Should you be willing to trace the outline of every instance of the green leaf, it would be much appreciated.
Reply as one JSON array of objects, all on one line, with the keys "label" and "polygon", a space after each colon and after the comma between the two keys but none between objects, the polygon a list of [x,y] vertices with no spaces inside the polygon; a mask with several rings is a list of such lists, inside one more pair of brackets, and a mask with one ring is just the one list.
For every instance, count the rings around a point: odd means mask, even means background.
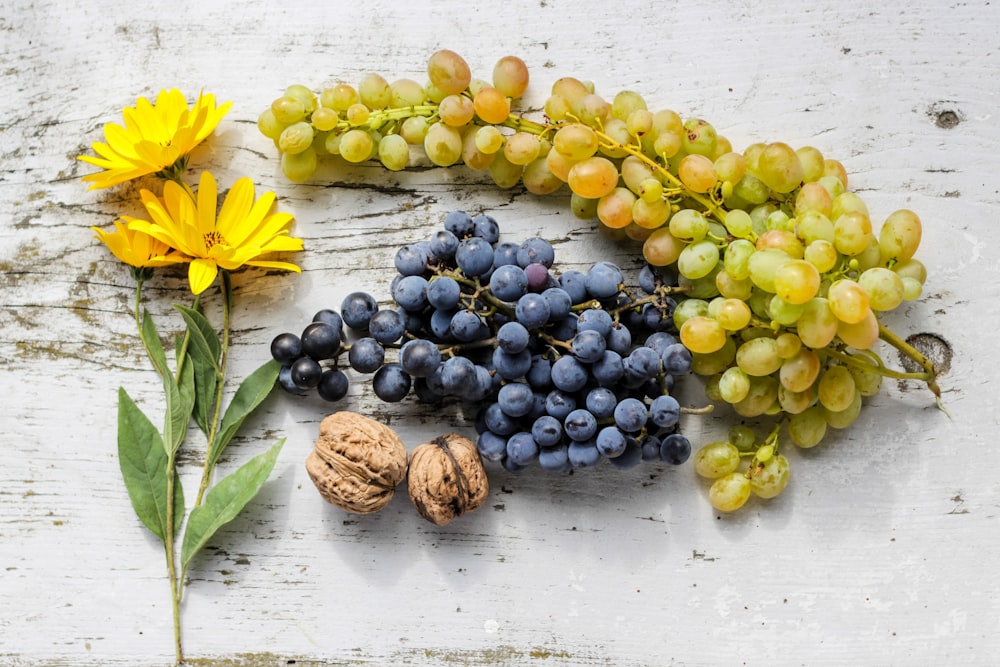
[{"label": "green leaf", "polygon": [[273,389],[281,366],[273,360],[269,360],[247,377],[237,390],[223,416],[220,428],[210,449],[210,460],[212,464],[216,462],[224,449],[235,435],[246,418],[260,405]]},{"label": "green leaf", "polygon": [[161,376],[169,373],[165,354],[152,317],[148,311],[144,309],[140,332],[140,336],[143,341],[154,367]]},{"label": "green leaf", "polygon": [[123,388],[119,388],[118,427],[118,443],[119,461],[126,488],[136,514],[143,524],[162,540],[167,533],[167,472],[168,457],[160,434],[152,423],[130,398]]},{"label": "green leaf", "polygon": [[168,398],[167,403],[167,413],[170,417],[170,439],[166,437],[167,429],[164,430],[165,439],[171,444],[171,452],[176,452],[185,438],[188,426],[195,404],[195,370],[192,363],[185,363],[181,365],[180,381],[178,384],[172,377],[164,379],[164,388]]},{"label": "green leaf", "polygon": [[217,372],[221,372],[219,366],[219,360],[221,353],[221,344],[215,331],[202,313],[198,310],[175,304],[175,308],[180,312],[187,325],[190,338],[189,356],[199,355],[203,359],[210,362]]},{"label": "green leaf", "polygon": [[181,567],[186,569],[190,561],[207,543],[219,528],[235,518],[239,513],[256,495],[272,471],[285,440],[281,440],[264,453],[255,457],[235,471],[212,486],[206,495],[204,503],[192,510],[185,530],[181,553]]}]

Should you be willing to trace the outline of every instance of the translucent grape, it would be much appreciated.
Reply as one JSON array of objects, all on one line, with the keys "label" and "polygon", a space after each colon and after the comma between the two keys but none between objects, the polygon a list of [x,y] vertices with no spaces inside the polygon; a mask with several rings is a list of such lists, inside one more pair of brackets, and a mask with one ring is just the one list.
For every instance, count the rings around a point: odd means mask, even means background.
[{"label": "translucent grape", "polygon": [[758,250],[775,249],[780,250],[793,259],[801,259],[804,255],[804,247],[801,242],[795,234],[789,230],[781,229],[769,229],[759,236],[755,245]]},{"label": "translucent grape", "polygon": [[783,359],[792,359],[802,348],[801,340],[796,333],[786,332],[779,335],[776,339],[778,345],[777,350],[779,356]]},{"label": "translucent grape", "polygon": [[286,178],[293,182],[300,183],[306,181],[315,173],[317,166],[317,155],[314,149],[310,147],[299,153],[295,154],[283,153],[281,156],[281,169]]},{"label": "translucent grape", "polygon": [[457,162],[461,156],[463,147],[462,137],[458,130],[443,123],[439,122],[431,124],[425,137],[423,146],[426,155],[431,162],[439,166],[449,166]]},{"label": "translucent grape", "polygon": [[753,494],[761,498],[768,499],[773,498],[783,492],[789,482],[790,468],[786,457],[779,455],[770,458],[764,463],[763,467],[754,471],[750,481],[751,490]]},{"label": "translucent grape", "polygon": [[825,174],[824,161],[824,157],[819,149],[811,146],[805,146],[796,149],[796,153],[802,166],[803,174],[803,181],[807,184],[817,181]]},{"label": "translucent grape", "polygon": [[834,338],[837,334],[838,320],[830,307],[827,298],[816,297],[805,304],[796,326],[797,332],[803,344],[814,349],[820,349],[826,347]]},{"label": "translucent grape", "polygon": [[838,429],[844,429],[851,425],[857,418],[860,412],[862,405],[862,394],[856,393],[851,403],[846,409],[839,411],[832,411],[824,408],[824,416],[829,426]]},{"label": "translucent grape", "polygon": [[773,248],[768,248],[754,253],[749,257],[748,263],[749,277],[756,286],[768,292],[775,293],[775,277],[779,268],[793,259],[788,254],[781,250]]},{"label": "translucent grape", "polygon": [[918,259],[913,258],[897,262],[890,268],[902,278],[913,278],[922,284],[926,282],[927,274],[926,267]]},{"label": "translucent grape", "polygon": [[804,260],[791,260],[778,268],[774,277],[775,292],[781,299],[790,304],[804,304],[816,295],[820,286],[820,273],[814,265]]},{"label": "translucent grape", "polygon": [[835,267],[840,256],[836,248],[831,241],[819,239],[808,244],[805,249],[803,258],[817,269],[821,273],[826,273],[830,271]]},{"label": "translucent grape", "polygon": [[370,157],[375,146],[372,136],[367,131],[359,129],[352,129],[347,132],[341,137],[339,150],[342,157],[349,162],[358,163],[365,161]]},{"label": "translucent grape", "polygon": [[427,73],[431,83],[444,94],[459,94],[469,86],[471,79],[471,71],[467,62],[458,53],[445,49],[433,53],[428,60],[427,67]]},{"label": "translucent grape", "polygon": [[728,338],[727,333],[719,323],[710,317],[698,315],[684,321],[680,328],[680,335],[681,341],[691,352],[705,354],[714,352],[722,348]]},{"label": "translucent grape", "polygon": [[750,376],[755,376],[759,377],[769,375],[779,370],[784,360],[778,355],[776,339],[765,337],[758,337],[743,343],[738,349],[736,355],[736,360],[739,367]]},{"label": "translucent grape", "polygon": [[285,128],[281,133],[278,140],[278,147],[281,152],[294,154],[302,152],[311,146],[313,141],[314,135],[313,127],[308,122],[300,121]]},{"label": "translucent grape", "polygon": [[635,224],[645,229],[652,230],[662,227],[667,221],[671,212],[671,207],[669,202],[660,197],[650,200],[645,198],[641,198],[635,201],[633,205],[632,217]]},{"label": "translucent grape", "polygon": [[411,145],[422,145],[429,127],[429,125],[426,118],[421,116],[412,116],[403,121],[400,126],[399,134]]},{"label": "translucent grape", "polygon": [[761,154],[755,172],[758,177],[771,189],[779,193],[790,193],[801,184],[803,179],[803,168],[798,156],[794,150],[786,144],[781,142],[776,142],[767,145]]},{"label": "translucent grape", "polygon": [[510,103],[506,96],[494,87],[486,87],[479,91],[473,99],[476,114],[485,122],[491,124],[499,124],[506,120],[510,112]]},{"label": "translucent grape", "polygon": [[682,148],[685,153],[692,154],[698,154],[709,157],[714,159],[718,136],[715,127],[703,119],[692,118],[685,121],[683,125],[682,140]]},{"label": "translucent grape", "polygon": [[708,221],[702,213],[693,209],[681,209],[674,214],[670,219],[669,226],[670,233],[679,239],[692,242],[699,241],[707,235],[709,227]]},{"label": "translucent grape", "polygon": [[575,161],[581,161],[594,155],[597,151],[599,144],[598,136],[591,128],[579,123],[562,126],[555,134],[552,143],[555,150],[565,157]]},{"label": "translucent grape", "polygon": [[787,389],[784,385],[780,385],[778,392],[778,402],[782,411],[788,414],[799,414],[811,406],[815,400],[815,392],[812,387],[802,392],[794,392]]},{"label": "translucent grape", "polygon": [[356,126],[366,124],[370,116],[370,108],[366,105],[362,103],[357,103],[352,105],[346,110],[345,115],[346,120],[352,125]]},{"label": "translucent grape", "polygon": [[828,190],[819,183],[815,182],[807,182],[800,189],[795,199],[794,212],[795,216],[800,219],[805,213],[817,213],[827,218],[831,215],[833,199]]},{"label": "translucent grape", "polygon": [[529,84],[529,71],[523,60],[515,56],[504,56],[495,64],[492,74],[492,80],[494,87],[507,97],[516,99],[523,95]]},{"label": "translucent grape", "polygon": [[[653,127],[653,114],[645,108],[638,108],[632,110],[625,119],[627,130],[632,134],[640,137],[649,133]],[[615,113],[613,101],[613,108],[612,113]]]},{"label": "translucent grape", "polygon": [[850,324],[858,323],[865,319],[870,311],[870,302],[867,294],[856,281],[848,279],[840,279],[833,282],[829,287],[827,297],[829,305],[835,316],[843,322]]},{"label": "translucent grape", "polygon": [[696,451],[692,461],[693,466],[697,474],[708,479],[716,479],[732,472],[738,468],[740,461],[739,451],[734,445],[727,441],[717,441],[703,446]]},{"label": "translucent grape", "polygon": [[737,510],[743,506],[751,495],[751,482],[742,473],[732,472],[714,481],[709,490],[709,499],[713,507],[719,511],[730,512]]},{"label": "translucent grape", "polygon": [[[507,189],[515,187],[520,181],[524,170],[523,166],[514,164],[508,161],[502,151],[495,154],[492,162],[489,167],[491,177],[496,185],[502,189]],[[593,212],[588,217],[593,218]]]},{"label": "translucent grape", "polygon": [[307,111],[305,106],[302,101],[294,97],[285,95],[274,100],[271,105],[271,111],[274,117],[277,122],[287,126],[302,120],[306,117]]},{"label": "translucent grape", "polygon": [[821,442],[826,433],[827,427],[824,409],[820,406],[814,406],[790,417],[788,427],[789,435],[794,444],[802,448],[812,448]]},{"label": "translucent grape", "polygon": [[487,125],[478,128],[475,132],[475,144],[478,150],[486,154],[494,154],[504,146],[504,136],[494,125]]},{"label": "translucent grape", "polygon": [[858,278],[858,284],[868,295],[871,308],[880,311],[887,311],[896,308],[903,300],[903,282],[898,274],[884,267],[874,267],[864,271]]},{"label": "translucent grape", "polygon": [[471,122],[475,114],[475,108],[472,100],[464,95],[452,94],[445,97],[438,106],[438,112],[442,122],[453,127],[461,127]]},{"label": "translucent grape", "polygon": [[578,162],[572,166],[569,172],[567,182],[574,193],[590,199],[597,199],[613,191],[617,184],[619,175],[616,166],[608,159],[598,156],[594,156]]},{"label": "translucent grape", "polygon": [[392,92],[392,100],[390,104],[390,108],[403,108],[422,104],[426,99],[426,94],[424,88],[417,82],[411,79],[402,78],[397,80],[390,84],[390,88]]},{"label": "translucent grape", "polygon": [[774,377],[770,376],[750,377],[750,389],[746,397],[741,401],[733,405],[733,409],[740,415],[744,417],[754,417],[764,414],[774,405],[777,399],[779,383]]},{"label": "translucent grape", "polygon": [[462,138],[462,148],[461,161],[471,169],[479,171],[488,169],[492,164],[496,157],[497,153],[492,153],[488,154],[479,150],[476,143],[477,131],[473,126],[468,126],[459,130]]},{"label": "translucent grape", "polygon": [[855,211],[851,211],[839,216],[834,223],[834,244],[838,251],[846,255],[856,255],[867,249],[873,238],[870,220],[866,214]]},{"label": "translucent grape", "polygon": [[[882,376],[874,365],[866,362],[864,367],[853,365],[848,366],[848,369],[855,381],[855,385],[858,393],[862,396],[873,396],[879,392],[882,382]],[[864,359],[860,354],[856,359]]]},{"label": "translucent grape", "polygon": [[856,349],[863,350],[871,348],[879,339],[879,327],[877,318],[872,310],[868,309],[864,319],[856,323],[838,322],[837,335],[844,343]]},{"label": "translucent grape", "polygon": [[749,392],[750,386],[750,378],[743,370],[735,366],[727,369],[723,372],[719,380],[718,387],[721,398],[728,403],[736,403],[743,400]]},{"label": "translucent grape", "polygon": [[392,92],[389,83],[380,75],[376,73],[369,73],[364,76],[359,83],[358,90],[360,103],[369,109],[383,109],[388,107],[392,101]]},{"label": "translucent grape", "polygon": [[768,303],[767,310],[770,315],[772,322],[785,326],[790,326],[795,324],[798,320],[804,308],[803,304],[790,304],[775,293]]},{"label": "translucent grape", "polygon": [[617,229],[627,227],[633,220],[632,210],[637,198],[629,189],[622,187],[616,187],[612,192],[600,198],[597,207],[597,216],[602,223],[610,228]]},{"label": "translucent grape", "polygon": [[700,193],[707,193],[716,184],[716,175],[714,166],[711,160],[703,155],[693,154],[683,157],[678,167],[678,175],[684,185],[693,192]]},{"label": "translucent grape", "polygon": [[503,149],[505,157],[513,164],[522,165],[526,165],[534,160],[538,157],[540,150],[540,144],[537,136],[527,132],[517,132],[508,137]]},{"label": "translucent grape", "polygon": [[677,261],[678,271],[684,276],[691,279],[701,278],[709,274],[719,262],[719,250],[713,241],[703,240],[688,245],[680,254]]},{"label": "translucent grape", "polygon": [[779,372],[779,379],[782,386],[793,392],[803,392],[813,385],[820,373],[821,363],[817,354],[808,348],[801,348],[797,354],[790,358],[785,359],[781,365]]},{"label": "translucent grape", "polygon": [[687,244],[675,237],[669,228],[663,227],[654,231],[643,244],[642,250],[645,261],[654,266],[667,266],[676,262],[680,254]]},{"label": "translucent grape", "polygon": [[731,298],[745,301],[749,299],[752,293],[753,285],[749,278],[741,280],[735,280],[726,270],[722,270],[716,273],[715,279],[716,287],[720,295],[726,298]]},{"label": "translucent grape", "polygon": [[611,110],[611,105],[603,97],[591,92],[581,98],[577,106],[577,115],[585,124],[596,126],[602,125],[607,126]]},{"label": "translucent grape", "polygon": [[879,245],[884,260],[891,260],[906,261],[913,257],[920,243],[922,235],[922,225],[920,219],[913,211],[903,209],[894,212],[884,221],[879,233]]},{"label": "translucent grape", "polygon": [[828,215],[817,211],[805,211],[797,217],[796,234],[807,245],[817,240],[823,240],[832,244],[835,239],[835,230],[833,222],[829,219]]},{"label": "translucent grape", "polygon": [[921,282],[914,278],[908,276],[902,278],[903,290],[903,297],[905,301],[912,301],[917,299],[922,295],[923,286]]},{"label": "translucent grape", "polygon": [[378,147],[378,156],[381,163],[389,170],[396,171],[404,169],[407,165],[409,161],[409,146],[403,137],[394,134],[383,137],[380,141]]},{"label": "translucent grape", "polygon": [[834,412],[838,412],[847,409],[853,400],[856,393],[856,386],[852,375],[845,366],[835,365],[827,368],[821,376],[818,385],[818,400],[827,409]]},{"label": "translucent grape", "polygon": [[352,105],[360,102],[360,96],[354,87],[345,83],[340,83],[331,88],[325,89],[321,92],[320,102],[323,107],[330,108],[338,112],[344,112]]},{"label": "translucent grape", "polygon": [[751,317],[751,312],[749,307],[743,300],[732,298],[723,298],[713,316],[726,331],[738,331],[744,328],[749,324]]},{"label": "translucent grape", "polygon": [[551,194],[560,188],[564,182],[552,172],[545,158],[540,157],[525,166],[521,178],[523,184],[526,190],[532,194],[541,195]]}]

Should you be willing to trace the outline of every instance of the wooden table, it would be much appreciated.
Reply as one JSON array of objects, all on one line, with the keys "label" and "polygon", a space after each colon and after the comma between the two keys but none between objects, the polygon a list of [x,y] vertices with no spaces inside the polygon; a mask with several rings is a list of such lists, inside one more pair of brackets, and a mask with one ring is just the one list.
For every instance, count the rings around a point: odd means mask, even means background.
[{"label": "wooden table", "polygon": [[[337,306],[348,291],[361,288],[387,300],[394,247],[425,238],[456,208],[495,215],[511,241],[535,234],[559,239],[556,262],[566,270],[609,258],[634,271],[639,257],[569,214],[567,194],[543,198],[498,188],[466,168],[417,168],[391,175],[375,165],[321,171],[316,180],[297,186],[281,177],[274,147],[255,129],[256,116],[291,82],[318,88],[372,71],[423,80],[425,58],[439,47],[460,51],[483,78],[502,54],[520,55],[534,77],[523,106],[536,116],[552,82],[565,75],[592,80],[601,94],[636,89],[654,107],[708,119],[739,148],[758,140],[814,145],[844,163],[876,220],[903,206],[919,211],[925,226],[921,252],[930,274],[923,296],[887,319],[901,333],[932,332],[947,341],[954,356],[942,383],[950,420],[916,384],[888,381],[855,424],[812,451],[791,452],[794,480],[784,496],[723,517],[712,510],[691,468],[647,464],[622,473],[607,467],[567,476],[490,469],[491,493],[484,509],[440,529],[422,520],[402,495],[376,516],[351,516],[319,499],[302,465],[329,405],[275,394],[246,426],[221,465],[225,472],[281,437],[288,439],[271,479],[244,514],[221,530],[191,568],[183,613],[186,652],[198,664],[255,665],[941,665],[992,664],[1000,649],[998,488],[998,242],[1000,11],[996,2],[879,4],[858,1],[645,3],[544,0],[477,9],[469,2],[166,3],[11,1],[0,14],[3,95],[0,99],[0,276],[0,381],[5,429],[0,470],[0,663],[8,665],[167,665],[173,658],[170,610],[161,546],[136,520],[124,491],[115,450],[117,388],[122,385],[150,412],[159,409],[159,385],[138,344],[130,311],[134,283],[87,227],[108,227],[120,213],[138,214],[136,185],[91,193],[79,179],[93,169],[75,160],[138,96],[175,86],[193,98],[201,88],[235,104],[193,164],[228,183],[246,174],[296,216],[295,233],[305,239],[301,276],[237,272],[232,371],[238,380],[263,361],[274,334],[299,330],[317,309]],[[383,404],[359,383],[340,406],[390,421],[410,447],[448,430],[473,431],[462,409]],[[146,305],[165,328],[176,322],[171,304],[191,302],[184,277],[166,273],[146,290]],[[733,418],[687,417],[683,429],[698,444],[724,435]],[[195,433],[179,470],[188,489],[196,484],[201,450]],[[692,377],[685,393],[692,405],[705,400]]]}]

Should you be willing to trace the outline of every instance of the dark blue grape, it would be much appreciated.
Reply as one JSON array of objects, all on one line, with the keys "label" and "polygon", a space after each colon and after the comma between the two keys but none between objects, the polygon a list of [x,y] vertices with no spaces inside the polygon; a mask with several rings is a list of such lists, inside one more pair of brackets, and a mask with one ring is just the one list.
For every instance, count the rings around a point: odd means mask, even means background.
[{"label": "dark blue grape", "polygon": [[498,347],[504,351],[513,354],[520,352],[526,349],[530,340],[530,335],[527,329],[521,324],[517,322],[508,322],[501,326],[497,332],[496,337]]},{"label": "dark blue grape", "polygon": [[273,359],[281,365],[288,366],[302,356],[303,352],[301,339],[293,333],[281,333],[272,340],[270,347],[270,351]]},{"label": "dark blue grape", "polygon": [[655,270],[648,263],[641,268],[638,277],[638,283],[640,288],[647,294],[653,294],[656,289],[658,277]]},{"label": "dark blue grape", "polygon": [[563,423],[563,427],[567,435],[572,439],[578,441],[583,441],[587,440],[595,435],[597,428],[597,421],[594,415],[586,409],[578,408],[570,413],[565,419]]},{"label": "dark blue grape", "polygon": [[384,361],[385,355],[385,351],[383,347],[376,339],[369,337],[365,337],[357,340],[351,345],[348,355],[348,360],[351,367],[357,371],[363,373],[373,373],[381,367]]},{"label": "dark blue grape", "polygon": [[457,238],[462,239],[472,234],[474,230],[474,224],[473,219],[466,211],[456,210],[446,214],[443,225],[445,229],[455,235]]},{"label": "dark blue grape", "polygon": [[571,469],[572,467],[569,461],[568,447],[564,443],[549,447],[543,447],[539,450],[538,457],[538,463],[541,468],[549,472],[565,472]]},{"label": "dark blue grape", "polygon": [[399,362],[404,371],[413,377],[420,378],[425,378],[433,374],[441,363],[441,355],[439,349],[433,342],[423,339],[412,339],[403,344],[399,352]]},{"label": "dark blue grape", "polygon": [[398,364],[387,364],[378,369],[372,380],[372,388],[377,397],[386,402],[397,402],[403,399],[410,390],[412,383],[410,376],[405,373]]},{"label": "dark blue grape", "polygon": [[624,366],[622,358],[618,353],[607,349],[601,359],[591,365],[591,372],[594,378],[601,386],[610,387],[615,385],[624,376]]},{"label": "dark blue grape", "polygon": [[517,265],[517,252],[519,247],[516,243],[507,242],[497,245],[494,249],[493,269],[495,270],[502,266],[509,265]]},{"label": "dark blue grape", "polygon": [[592,330],[585,330],[578,333],[571,342],[571,350],[574,356],[580,361],[584,363],[592,363],[597,361],[602,358],[606,348],[606,342],[604,337],[596,331]]},{"label": "dark blue grape", "polygon": [[567,291],[559,287],[551,287],[543,291],[542,295],[545,299],[549,307],[550,315],[550,321],[554,321],[562,319],[570,314],[572,305],[572,301]]},{"label": "dark blue grape", "polygon": [[523,269],[516,265],[505,265],[496,268],[490,278],[489,285],[493,296],[503,301],[512,302],[516,301],[528,291],[528,280]]},{"label": "dark blue grape", "polygon": [[588,294],[586,286],[586,277],[583,273],[573,270],[563,272],[559,279],[559,284],[562,289],[568,293],[574,305],[582,303],[588,299]]},{"label": "dark blue grape", "polygon": [[647,433],[641,437],[639,441],[641,452],[641,459],[644,461],[652,461],[660,459],[660,448],[661,444],[660,440],[657,436]]},{"label": "dark blue grape", "polygon": [[409,244],[401,247],[397,250],[394,259],[394,264],[397,271],[404,276],[419,275],[423,274],[427,266],[428,258],[428,252],[424,245],[418,244]]},{"label": "dark blue grape", "polygon": [[568,447],[568,459],[570,464],[575,468],[589,467],[597,464],[601,460],[601,455],[597,448],[594,439],[583,442],[573,440]]},{"label": "dark blue grape", "polygon": [[627,354],[632,344],[632,335],[629,329],[619,322],[614,324],[606,337],[606,345],[607,349],[612,350],[623,356]]},{"label": "dark blue grape", "polygon": [[533,392],[529,385],[522,383],[509,383],[501,387],[497,396],[497,401],[504,413],[511,417],[521,417],[526,415],[532,410],[534,399]]},{"label": "dark blue grape", "polygon": [[498,403],[492,403],[485,409],[483,417],[487,428],[495,434],[503,436],[508,436],[519,430],[517,418],[512,417],[503,412],[503,411]]},{"label": "dark blue grape", "polygon": [[523,350],[515,354],[506,353],[503,349],[496,348],[492,356],[493,364],[498,374],[505,380],[514,380],[525,376],[531,367],[532,361],[531,353],[527,350]]},{"label": "dark blue grape", "polygon": [[491,270],[493,266],[494,254],[493,247],[486,241],[478,237],[470,237],[462,240],[459,245],[455,257],[458,268],[468,277],[482,276]]},{"label": "dark blue grape", "polygon": [[328,369],[323,372],[319,382],[316,387],[318,395],[323,399],[329,402],[335,402],[345,397],[348,392],[349,386],[349,381],[347,375],[342,371],[338,369]]},{"label": "dark blue grape", "polygon": [[600,454],[607,458],[614,458],[619,456],[625,451],[627,444],[626,436],[615,426],[606,426],[599,430],[596,437],[596,446]]},{"label": "dark blue grape", "polygon": [[658,331],[648,336],[643,345],[652,349],[662,356],[666,348],[676,343],[676,338],[669,333],[662,331]]},{"label": "dark blue grape", "polygon": [[371,318],[378,309],[377,301],[370,294],[363,292],[352,292],[345,297],[342,303],[340,312],[345,323],[350,328],[361,331],[367,331],[368,325]]},{"label": "dark blue grape", "polygon": [[531,366],[525,376],[526,380],[533,388],[547,391],[551,386],[551,368],[552,362],[541,355],[533,355]]},{"label": "dark blue grape", "polygon": [[532,435],[540,447],[548,447],[556,445],[561,441],[563,434],[563,428],[559,420],[549,415],[544,415],[536,419],[532,425],[531,430]]},{"label": "dark blue grape", "polygon": [[570,356],[563,356],[553,363],[551,376],[553,384],[557,388],[567,392],[574,392],[583,388],[587,382],[588,376],[587,368],[576,359]]},{"label": "dark blue grape", "polygon": [[527,466],[527,464],[522,465],[516,462],[508,456],[505,456],[501,461],[502,467],[507,471],[511,473],[518,473],[524,470]]},{"label": "dark blue grape", "polygon": [[637,440],[633,437],[625,435],[626,445],[625,450],[618,456],[608,459],[616,468],[623,469],[631,468],[640,463],[642,456],[642,450]]},{"label": "dark blue grape", "polygon": [[450,231],[443,229],[436,232],[431,238],[429,242],[429,247],[431,258],[443,261],[451,260],[454,256],[460,240]]},{"label": "dark blue grape", "polygon": [[303,331],[301,337],[301,347],[303,353],[318,361],[333,358],[340,349],[341,341],[340,331],[331,325],[321,322],[311,322]]},{"label": "dark blue grape", "polygon": [[453,315],[449,326],[451,334],[457,341],[464,342],[470,342],[475,340],[479,337],[483,322],[479,315],[473,311],[465,310],[460,310]]},{"label": "dark blue grape", "polygon": [[278,381],[279,386],[285,391],[294,395],[305,396],[309,393],[307,388],[303,388],[296,385],[292,377],[291,370],[291,366],[282,366],[280,370],[279,370]]},{"label": "dark blue grape", "polygon": [[328,309],[324,309],[315,313],[312,319],[313,322],[323,322],[332,325],[339,331],[341,331],[343,327],[343,320],[339,313],[333,310]]},{"label": "dark blue grape", "polygon": [[661,369],[661,356],[656,351],[648,347],[636,347],[628,356],[625,361],[627,368],[635,372],[637,376],[649,379],[657,376]]},{"label": "dark blue grape", "polygon": [[292,363],[290,370],[290,379],[295,386],[301,389],[311,389],[317,386],[323,373],[323,370],[318,361],[310,357],[302,357]]},{"label": "dark blue grape", "polygon": [[450,328],[451,321],[456,311],[448,309],[442,309],[440,310],[435,310],[432,314],[428,324],[433,335],[438,339],[444,341],[449,341],[453,340]]},{"label": "dark blue grape", "polygon": [[576,335],[578,330],[578,320],[576,315],[569,315],[559,320],[555,320],[548,328],[547,332],[555,339],[561,341],[568,341]]},{"label": "dark blue grape", "polygon": [[530,464],[538,455],[539,450],[537,444],[531,434],[528,432],[521,431],[510,436],[507,441],[506,451],[507,459],[520,466],[525,466]]},{"label": "dark blue grape", "polygon": [[571,394],[558,389],[550,391],[547,395],[545,404],[547,413],[561,421],[565,419],[577,406],[577,402]]},{"label": "dark blue grape", "polygon": [[445,276],[433,278],[427,285],[425,296],[430,305],[439,310],[453,310],[457,308],[461,294],[461,289],[459,283],[452,278]]},{"label": "dark blue grape", "polygon": [[441,366],[441,382],[444,389],[450,395],[460,395],[468,390],[477,380],[477,374],[475,366],[470,360],[464,357],[457,356],[449,358]]},{"label": "dark blue grape", "polygon": [[578,331],[593,330],[597,332],[603,337],[608,336],[614,323],[610,314],[606,310],[590,308],[585,310],[579,314],[577,327]]},{"label": "dark blue grape", "polygon": [[494,462],[502,460],[507,455],[507,438],[490,431],[485,431],[479,435],[477,442],[477,449],[480,454],[485,460]]},{"label": "dark blue grape", "polygon": [[383,345],[394,343],[401,338],[405,330],[405,323],[404,318],[399,312],[391,310],[380,310],[373,315],[369,324],[369,332],[370,336]]},{"label": "dark blue grape", "polygon": [[644,402],[638,399],[629,397],[621,401],[615,409],[614,414],[615,423],[621,430],[627,433],[632,433],[639,432],[646,423],[648,416],[648,410]]},{"label": "dark blue grape", "polygon": [[393,297],[397,304],[408,311],[416,311],[424,307],[427,302],[428,281],[423,276],[415,275],[410,275],[404,277],[394,285],[391,291]]},{"label": "dark blue grape", "polygon": [[550,313],[547,302],[541,295],[533,293],[528,293],[521,297],[517,302],[515,309],[515,314],[518,321],[529,329],[536,329],[543,326],[548,322]]},{"label": "dark blue grape", "polygon": [[467,397],[461,397],[466,400],[481,401],[485,399],[493,393],[494,385],[493,374],[485,366],[479,365],[475,365],[475,382]]},{"label": "dark blue grape", "polygon": [[535,237],[526,240],[521,243],[518,249],[517,256],[517,262],[522,268],[527,266],[532,263],[537,263],[541,264],[547,268],[551,267],[554,261],[554,250],[551,243],[539,237]]},{"label": "dark blue grape", "polygon": [[671,327],[673,322],[672,317],[672,313],[656,304],[651,303],[643,304],[642,311],[643,324],[648,328],[654,331],[664,331]]},{"label": "dark blue grape", "polygon": [[680,416],[680,406],[678,401],[674,397],[667,395],[660,395],[653,400],[649,407],[650,419],[653,423],[660,427],[668,428],[677,424]]},{"label": "dark blue grape", "polygon": [[677,433],[666,436],[661,440],[659,455],[661,460],[674,465],[679,465],[687,461],[690,456],[692,449],[691,443],[688,438],[681,434]]},{"label": "dark blue grape", "polygon": [[418,400],[423,403],[433,404],[438,403],[443,399],[443,395],[434,390],[430,385],[427,378],[423,377],[419,377],[413,379],[413,390]]},{"label": "dark blue grape", "polygon": [[530,263],[523,270],[527,280],[527,290],[539,293],[551,286],[551,277],[547,269],[543,264],[537,263]]},{"label": "dark blue grape", "polygon": [[661,357],[664,369],[669,375],[679,375],[688,373],[691,370],[692,358],[690,351],[679,342],[669,346],[662,352]]},{"label": "dark blue grape", "polygon": [[612,417],[618,402],[618,398],[613,391],[606,387],[595,387],[588,392],[585,399],[585,406],[598,420],[608,419]]},{"label": "dark blue grape", "polygon": [[497,243],[499,239],[500,231],[497,221],[491,216],[485,214],[481,214],[473,217],[473,235],[482,238],[491,244]]},{"label": "dark blue grape", "polygon": [[599,299],[606,299],[616,295],[619,291],[623,282],[623,277],[619,268],[613,264],[606,262],[601,262],[592,266],[586,275],[585,283],[587,292],[590,296]]}]

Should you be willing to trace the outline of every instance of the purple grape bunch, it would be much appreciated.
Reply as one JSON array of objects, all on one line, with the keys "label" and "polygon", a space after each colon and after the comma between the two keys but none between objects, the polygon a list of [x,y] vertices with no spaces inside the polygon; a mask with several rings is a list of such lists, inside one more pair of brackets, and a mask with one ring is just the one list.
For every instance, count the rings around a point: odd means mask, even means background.
[{"label": "purple grape bunch", "polygon": [[627,288],[621,268],[610,262],[598,262],[585,271],[554,272],[555,250],[550,242],[537,236],[518,243],[500,241],[500,228],[494,217],[452,210],[428,240],[399,247],[394,258],[396,275],[391,284],[392,304],[382,307],[370,293],[354,292],[345,297],[339,310],[321,310],[299,335],[282,332],[271,341],[271,356],[282,365],[278,383],[291,394],[304,395],[313,390],[326,401],[338,401],[347,395],[350,383],[347,366],[356,374],[372,374],[372,390],[382,401],[399,402],[412,392],[423,403],[458,402],[478,404],[477,444],[482,457],[514,472],[536,463],[549,472],[593,466],[605,459],[622,469],[650,459],[679,465],[690,457],[691,443],[679,430],[681,407],[673,394],[676,377],[691,372],[692,355],[678,340],[673,320],[675,279],[648,264],[639,271],[637,291]]}]

